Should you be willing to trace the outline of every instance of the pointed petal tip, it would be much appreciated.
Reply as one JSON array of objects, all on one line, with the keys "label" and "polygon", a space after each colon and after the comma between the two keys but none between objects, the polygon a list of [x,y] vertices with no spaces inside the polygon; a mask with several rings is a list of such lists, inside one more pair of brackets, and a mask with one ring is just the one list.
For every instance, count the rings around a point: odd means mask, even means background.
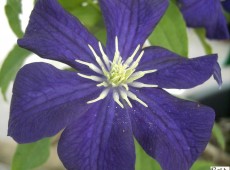
[{"label": "pointed petal tip", "polygon": [[[209,140],[210,140],[211,132],[215,118],[215,114],[214,110],[198,103],[178,99],[159,89],[151,90],[153,89],[143,89],[142,93],[144,92],[146,96],[145,100],[150,99],[148,103],[149,105],[149,109],[145,109],[136,103],[134,105],[135,112],[131,112],[132,127],[135,137],[146,152],[158,161],[163,169],[177,170],[178,169],[189,169],[194,162],[203,151]],[[168,153],[166,157],[164,153]]]}]

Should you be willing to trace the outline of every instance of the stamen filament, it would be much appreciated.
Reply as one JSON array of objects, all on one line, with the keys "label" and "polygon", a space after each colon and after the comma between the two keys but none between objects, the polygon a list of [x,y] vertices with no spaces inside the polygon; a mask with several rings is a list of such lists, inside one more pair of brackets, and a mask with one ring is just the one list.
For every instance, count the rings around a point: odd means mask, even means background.
[{"label": "stamen filament", "polygon": [[132,55],[125,61],[124,65],[125,65],[129,66],[130,64],[133,60],[135,56],[140,48],[140,45],[138,45]]},{"label": "stamen filament", "polygon": [[113,63],[117,63],[117,62],[120,57],[120,53],[118,47],[119,49],[118,44],[118,38],[116,35],[115,40],[115,53],[113,61]]},{"label": "stamen filament", "polygon": [[136,61],[134,61],[132,65],[129,67],[132,69],[134,69],[138,66],[141,59],[143,57],[144,51],[142,51],[138,57]]},{"label": "stamen filament", "polygon": [[127,91],[127,93],[128,97],[129,97],[134,100],[135,100],[146,107],[148,107],[148,105],[140,99],[133,93],[129,91]]},{"label": "stamen filament", "polygon": [[116,103],[122,108],[124,108],[123,104],[119,101],[119,96],[118,92],[114,90],[113,93],[113,98]]},{"label": "stamen filament", "polygon": [[101,82],[103,83],[97,84],[97,87],[102,87],[100,86],[108,87],[110,85],[106,82]]},{"label": "stamen filament", "polygon": [[77,73],[78,75],[84,78],[92,80],[98,82],[103,82],[101,81],[105,80],[100,77],[91,75],[92,76],[81,74],[82,73]]},{"label": "stamen filament", "polygon": [[130,77],[135,71],[135,69],[127,69],[125,73],[126,77],[126,79]]},{"label": "stamen filament", "polygon": [[154,69],[152,70],[141,71],[145,74],[147,74],[152,73],[157,71],[157,69]]},{"label": "stamen filament", "polygon": [[152,88],[152,87],[156,88],[154,87],[158,87],[158,85],[150,84],[146,84],[139,82],[136,81],[136,82],[129,83],[130,86],[138,88],[148,87]]},{"label": "stamen filament", "polygon": [[106,89],[101,92],[101,93],[96,99],[88,101],[87,104],[96,102],[105,98],[108,94],[110,90],[111,89],[107,88]]},{"label": "stamen filament", "polygon": [[118,38],[116,35],[115,40],[115,48],[116,52],[120,53],[119,52],[118,39]]},{"label": "stamen filament", "polygon": [[123,87],[128,91],[129,91],[129,88],[127,84],[122,84]]},{"label": "stamen filament", "polygon": [[96,66],[94,64],[90,63],[80,60],[74,60],[79,63],[87,66],[92,70],[95,72],[100,73],[98,74],[103,74],[101,70]]},{"label": "stamen filament", "polygon": [[122,98],[126,101],[131,108],[132,108],[132,105],[127,96],[127,93],[122,90],[120,90],[120,94]]},{"label": "stamen filament", "polygon": [[97,63],[98,63],[102,70],[104,69],[105,71],[105,66],[101,59],[96,53],[92,47],[91,45],[88,45],[93,54],[95,58]]},{"label": "stamen filament", "polygon": [[104,61],[107,67],[107,69],[110,69],[110,62],[107,55],[105,53],[100,42],[97,44],[99,44],[99,48],[102,55]]},{"label": "stamen filament", "polygon": [[130,76],[126,82],[126,83],[130,83],[138,79],[139,79],[145,75],[151,73],[158,71],[156,69],[154,70],[140,71],[134,73]]},{"label": "stamen filament", "polygon": [[137,72],[131,75],[126,82],[126,83],[130,83],[144,76],[145,74],[144,73],[140,71],[139,73]]}]

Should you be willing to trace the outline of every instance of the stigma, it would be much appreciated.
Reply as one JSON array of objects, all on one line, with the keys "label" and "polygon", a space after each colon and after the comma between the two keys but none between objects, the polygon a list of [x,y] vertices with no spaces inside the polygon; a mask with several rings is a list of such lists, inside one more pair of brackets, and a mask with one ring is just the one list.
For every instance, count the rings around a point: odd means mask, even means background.
[{"label": "stigma", "polygon": [[118,42],[118,38],[116,35],[115,40],[115,49],[114,56],[111,62],[108,57],[104,51],[102,46],[99,41],[98,44],[100,51],[100,55],[97,54],[91,45],[88,46],[92,53],[98,65],[97,67],[95,64],[86,62],[81,60],[74,60],[80,64],[88,66],[91,70],[99,74],[99,76],[91,75],[87,75],[79,73],[77,74],[84,78],[89,79],[93,81],[98,82],[97,87],[102,87],[103,85],[104,89],[96,99],[93,99],[87,102],[87,104],[93,103],[103,99],[108,95],[111,90],[113,94],[113,100],[122,108],[124,108],[125,103],[130,107],[132,107],[131,99],[136,101],[143,105],[143,106],[148,107],[146,103],[137,97],[134,93],[129,90],[129,87],[140,88],[150,88],[157,87],[157,85],[141,83],[142,82],[136,81],[147,74],[155,73],[158,70],[154,69],[155,70],[136,71],[136,70],[142,57],[145,52],[140,50],[140,45],[138,45],[132,54],[124,61],[121,56],[119,50]]}]

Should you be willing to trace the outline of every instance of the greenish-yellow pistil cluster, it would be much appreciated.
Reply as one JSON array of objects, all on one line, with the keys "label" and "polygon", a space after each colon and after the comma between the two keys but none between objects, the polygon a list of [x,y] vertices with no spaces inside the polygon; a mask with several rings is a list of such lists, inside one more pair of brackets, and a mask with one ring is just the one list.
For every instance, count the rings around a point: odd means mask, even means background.
[{"label": "greenish-yellow pistil cluster", "polygon": [[[155,72],[156,70],[139,71],[135,72],[138,65],[144,53],[142,50],[135,61],[134,59],[140,48],[139,44],[132,55],[128,57],[126,61],[123,61],[118,48],[118,39],[116,36],[115,41],[115,52],[114,57],[112,63],[108,57],[105,53],[100,42],[99,43],[99,48],[101,53],[101,57],[99,57],[93,48],[89,45],[88,45],[94,56],[97,63],[98,63],[99,67],[91,63],[86,62],[81,60],[77,60],[75,61],[81,64],[86,65],[92,70],[102,76],[97,76],[91,75],[91,76],[79,73],[78,74],[79,76],[98,82],[97,87],[104,86],[105,88],[97,98],[87,102],[88,103],[93,103],[103,99],[107,96],[110,91],[112,91],[114,101],[120,106],[124,109],[124,103],[127,103],[131,108],[132,105],[129,98],[137,101],[146,107],[148,107],[146,103],[137,97],[134,93],[129,90],[129,86],[138,88],[149,87],[157,87],[156,85],[146,84],[136,81],[137,80],[147,74]],[[120,100],[121,97],[121,102]]]},{"label": "greenish-yellow pistil cluster", "polygon": [[130,75],[131,70],[126,70],[126,67],[122,65],[122,61],[120,59],[117,64],[112,63],[114,64],[111,65],[111,71],[107,74],[106,75],[107,78],[110,83],[114,86],[118,86],[123,83],[124,83],[131,74]]}]

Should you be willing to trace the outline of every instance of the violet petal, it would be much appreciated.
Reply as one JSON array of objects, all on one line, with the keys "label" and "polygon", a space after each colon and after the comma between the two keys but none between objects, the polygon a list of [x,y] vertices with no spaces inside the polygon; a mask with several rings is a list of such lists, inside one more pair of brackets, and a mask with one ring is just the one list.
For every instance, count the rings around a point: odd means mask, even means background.
[{"label": "violet petal", "polygon": [[83,113],[87,111],[91,105],[85,103],[100,94],[100,88],[95,88],[96,84],[91,81],[87,81],[78,77],[75,72],[63,71],[57,69],[49,64],[43,63],[33,63],[25,66],[19,71],[16,77],[13,89],[13,94],[11,104],[9,124],[8,135],[14,138],[17,142],[22,143],[33,142],[42,138],[52,136],[57,133],[73,120]]},{"label": "violet petal", "polygon": [[99,0],[99,2],[104,18],[107,29],[107,52],[109,56],[113,56],[115,49],[115,36],[118,36],[119,42],[119,50],[121,55],[124,61],[130,55],[138,45],[138,44],[143,45],[143,44],[147,38],[159,21],[167,8],[168,4],[168,0],[121,0]]},{"label": "violet petal", "polygon": [[148,109],[136,102],[133,103],[133,109],[129,112],[131,116],[133,131],[136,138],[145,151],[159,162],[163,170],[188,170],[205,148],[211,136],[211,132],[214,121],[215,115],[214,111],[210,108],[197,103],[179,99],[170,95],[162,89],[155,88],[153,89],[141,89],[138,95],[140,98],[148,104]]},{"label": "violet petal", "polygon": [[38,0],[35,5],[30,17],[30,20],[23,38],[18,40],[18,44],[22,47],[27,49],[39,55],[40,57],[59,61],[67,64],[75,68],[81,69],[82,65],[74,61],[77,59],[93,63],[96,63],[91,51],[88,46],[89,43],[98,53],[99,51],[98,42],[76,18],[67,12],[58,4],[57,0]]},{"label": "violet petal", "polygon": [[223,13],[222,10],[221,2],[218,0],[180,0],[181,4],[181,10],[188,26],[191,27],[204,27],[206,30],[206,34],[208,38],[213,39],[227,39],[229,38],[229,34],[227,26],[227,23]]},{"label": "violet petal", "polygon": [[170,88],[185,89],[194,87],[203,83],[207,80],[213,75],[217,81],[220,87],[222,83],[220,68],[217,62],[217,55],[213,54],[195,58],[189,59],[179,56],[179,55],[168,50],[160,47],[148,47],[150,48],[145,48],[145,52],[143,57],[139,65],[138,70],[148,70],[157,69],[157,71],[153,73],[145,75],[140,81],[150,84],[156,84],[160,86],[158,87],[165,88]]},{"label": "violet petal", "polygon": [[85,113],[81,118],[74,122],[65,129],[60,139],[58,147],[58,154],[64,165],[68,170],[93,170],[125,170],[129,169],[130,170],[134,169],[135,159],[134,146],[130,120],[127,114],[124,109],[119,108],[115,108],[115,104],[113,100],[111,94],[105,98],[105,99],[94,104],[94,106]]}]

